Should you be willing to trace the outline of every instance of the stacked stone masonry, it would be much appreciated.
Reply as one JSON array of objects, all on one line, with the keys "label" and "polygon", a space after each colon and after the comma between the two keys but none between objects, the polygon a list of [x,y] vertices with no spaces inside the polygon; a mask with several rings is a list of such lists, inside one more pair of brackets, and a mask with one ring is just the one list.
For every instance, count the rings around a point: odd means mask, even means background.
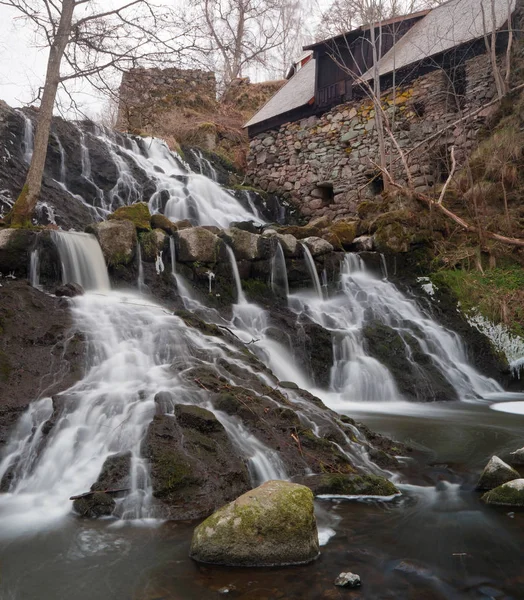
[{"label": "stacked stone masonry", "polygon": [[[277,193],[292,201],[306,217],[344,218],[354,216],[359,202],[380,192],[381,183],[377,129],[373,102],[368,98],[337,106],[321,115],[282,125],[279,129],[260,134],[251,141],[248,168],[248,174],[252,184],[271,193]],[[496,97],[496,89],[489,58],[483,54],[465,62],[465,88],[463,81],[460,97],[456,92],[459,85],[452,86],[448,72],[440,69],[423,75],[408,84],[384,92],[382,102],[399,146],[406,157],[413,184],[418,191],[426,190],[446,179],[450,168],[450,151],[453,146],[458,164],[462,164],[477,144],[478,133],[493,110],[488,108],[450,128],[435,138],[431,136],[464,116],[481,108]],[[401,183],[408,179],[398,151],[386,135],[387,158],[395,179]]]},{"label": "stacked stone masonry", "polygon": [[123,74],[120,90],[118,121],[118,129],[132,131],[143,131],[157,122],[159,116],[174,108],[181,106],[187,109],[193,106],[200,108],[206,104],[214,104],[216,100],[216,81],[214,73],[200,70],[184,70],[175,68],[161,69],[155,68],[151,69],[137,68]]}]

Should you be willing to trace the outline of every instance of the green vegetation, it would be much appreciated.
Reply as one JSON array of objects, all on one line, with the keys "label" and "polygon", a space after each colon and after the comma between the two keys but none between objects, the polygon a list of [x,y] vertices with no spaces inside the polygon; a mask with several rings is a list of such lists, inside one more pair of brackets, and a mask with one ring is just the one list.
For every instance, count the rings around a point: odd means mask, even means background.
[{"label": "green vegetation", "polygon": [[478,271],[456,270],[443,270],[435,273],[430,277],[437,286],[446,286],[452,291],[466,313],[471,313],[476,310],[483,316],[495,324],[503,323],[515,335],[524,336],[524,268],[517,264],[511,264],[504,267],[488,269],[482,273]]},{"label": "green vegetation", "polygon": [[113,214],[109,215],[108,219],[119,220],[128,220],[132,222],[139,231],[148,231],[152,228],[150,222],[151,216],[148,205],[142,202],[141,202],[127,206],[123,206],[117,209]]}]

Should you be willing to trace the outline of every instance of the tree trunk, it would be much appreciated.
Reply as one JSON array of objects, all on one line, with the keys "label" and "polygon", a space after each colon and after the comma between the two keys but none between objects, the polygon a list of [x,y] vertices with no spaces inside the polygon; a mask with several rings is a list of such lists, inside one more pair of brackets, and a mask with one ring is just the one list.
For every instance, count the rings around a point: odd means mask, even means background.
[{"label": "tree trunk", "polygon": [[38,200],[42,183],[54,106],[58,87],[60,80],[60,67],[62,58],[70,36],[72,20],[75,4],[74,0],[63,0],[60,20],[56,35],[50,48],[45,81],[41,102],[38,114],[32,158],[28,173],[22,190],[6,220],[11,227],[26,227],[31,225],[31,218]]}]

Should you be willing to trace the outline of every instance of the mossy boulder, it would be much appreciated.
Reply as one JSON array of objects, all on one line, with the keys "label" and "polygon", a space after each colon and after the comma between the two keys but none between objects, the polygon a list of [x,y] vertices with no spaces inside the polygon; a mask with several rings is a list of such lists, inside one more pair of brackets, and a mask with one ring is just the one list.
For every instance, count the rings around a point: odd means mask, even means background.
[{"label": "mossy boulder", "polygon": [[506,483],[484,494],[481,499],[488,504],[497,505],[519,507],[524,507],[524,479],[520,478]]},{"label": "mossy boulder", "polygon": [[488,463],[482,472],[476,487],[479,490],[491,490],[513,480],[521,478],[520,477],[519,473],[514,469],[503,461],[498,456],[493,456]]},{"label": "mossy boulder", "polygon": [[91,225],[86,229],[89,233],[93,233],[97,238],[99,242],[106,262],[109,267],[115,267],[128,265],[133,259],[136,251],[137,241],[137,234],[135,226],[131,221],[125,220],[109,220]]},{"label": "mossy boulder", "polygon": [[73,511],[83,518],[97,518],[105,516],[110,516],[114,511],[116,504],[112,496],[101,491],[99,491],[81,497],[74,500],[73,505]]},{"label": "mossy boulder", "polygon": [[167,235],[162,229],[156,229],[151,231],[146,231],[139,233],[138,238],[141,246],[142,254],[142,259],[148,262],[154,262],[160,254],[162,252],[167,248]]},{"label": "mossy boulder", "polygon": [[388,497],[401,494],[394,484],[383,477],[369,474],[321,474],[307,477],[303,477],[298,481],[311,489],[315,495],[352,496],[365,496]]},{"label": "mossy boulder", "polygon": [[138,231],[149,231],[151,228],[151,216],[148,205],[142,202],[139,202],[131,205],[120,207],[107,218],[110,220],[122,220],[131,221]]},{"label": "mossy boulder", "polygon": [[190,556],[200,562],[233,566],[278,566],[309,563],[319,555],[319,543],[313,503],[313,494],[307,487],[283,481],[269,481],[259,487],[244,494],[209,517],[195,529],[191,545]]},{"label": "mossy boulder", "polygon": [[340,250],[349,248],[357,236],[358,230],[358,221],[353,221],[342,220],[332,223],[326,231],[322,233],[322,237],[333,245],[334,248]]}]

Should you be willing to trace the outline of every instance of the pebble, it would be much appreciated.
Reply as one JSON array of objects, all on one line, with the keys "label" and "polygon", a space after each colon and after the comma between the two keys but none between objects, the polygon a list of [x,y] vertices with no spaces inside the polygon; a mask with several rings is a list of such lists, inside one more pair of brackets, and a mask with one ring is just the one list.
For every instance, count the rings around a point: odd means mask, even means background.
[{"label": "pebble", "polygon": [[359,575],[349,572],[344,572],[339,574],[339,575],[334,582],[336,586],[341,587],[352,588],[356,588],[361,586],[361,580]]}]

